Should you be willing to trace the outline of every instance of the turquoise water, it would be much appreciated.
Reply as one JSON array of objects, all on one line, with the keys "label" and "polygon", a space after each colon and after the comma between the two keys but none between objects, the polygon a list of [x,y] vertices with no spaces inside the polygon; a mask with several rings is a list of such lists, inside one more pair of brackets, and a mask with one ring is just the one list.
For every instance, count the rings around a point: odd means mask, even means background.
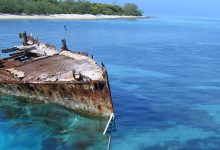
[{"label": "turquoise water", "polygon": [[[33,21],[27,20],[22,21],[16,20],[10,21],[8,20],[0,21],[0,48],[5,48],[9,45],[13,45],[18,44],[17,33],[25,30],[44,41],[51,43],[55,43],[56,47],[61,47],[60,41],[64,35],[63,26],[67,25],[69,29],[67,35],[68,46],[73,49],[89,51],[99,63],[104,60],[109,72],[112,92],[116,114],[117,132],[113,134],[112,145],[112,150],[162,150],[166,149],[173,150],[219,149],[220,145],[220,98],[220,19],[198,18],[156,18],[158,19],[136,20],[124,20],[56,21],[50,20],[46,21],[38,20]],[[27,103],[16,98],[12,97],[0,97],[0,149],[91,149],[95,150],[100,149],[106,149],[108,137],[101,135],[107,121],[103,120],[94,119],[78,115],[73,112],[51,104],[39,104]]]}]

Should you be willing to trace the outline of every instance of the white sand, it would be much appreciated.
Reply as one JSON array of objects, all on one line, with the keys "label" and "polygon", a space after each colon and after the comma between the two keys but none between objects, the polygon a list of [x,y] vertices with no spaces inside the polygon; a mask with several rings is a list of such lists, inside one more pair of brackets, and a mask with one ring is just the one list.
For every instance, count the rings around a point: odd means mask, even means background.
[{"label": "white sand", "polygon": [[0,19],[45,19],[62,20],[78,20],[101,19],[127,19],[144,18],[153,18],[149,16],[127,16],[109,15],[95,15],[87,14],[83,15],[79,14],[63,14],[45,15],[23,15],[5,14],[0,14]]}]

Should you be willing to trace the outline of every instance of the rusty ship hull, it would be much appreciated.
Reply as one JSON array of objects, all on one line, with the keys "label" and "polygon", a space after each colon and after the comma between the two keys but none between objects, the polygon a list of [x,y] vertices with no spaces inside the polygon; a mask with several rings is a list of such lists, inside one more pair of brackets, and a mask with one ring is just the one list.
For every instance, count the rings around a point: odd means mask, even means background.
[{"label": "rusty ship hull", "polygon": [[[60,105],[78,112],[94,116],[103,117],[109,117],[113,111],[113,106],[108,78],[108,74],[104,64],[100,67],[87,53],[73,52],[68,50],[65,41],[62,46],[61,52],[57,52],[53,46],[35,41],[34,38],[26,36],[26,33],[20,36],[23,40],[23,45],[12,48],[16,51],[10,56],[0,60],[0,95],[6,95],[22,97],[26,100],[48,103],[52,103]],[[6,51],[12,51],[12,49],[7,49]]]},{"label": "rusty ship hull", "polygon": [[52,103],[60,105],[82,113],[94,116],[108,117],[109,111],[112,112],[112,106],[111,101],[107,95],[109,95],[109,92],[107,88],[104,90],[100,91],[91,89],[92,83],[85,83],[81,84],[73,83],[44,83],[40,84],[32,83],[0,83],[0,94],[3,95],[8,95],[21,97],[32,101],[40,101],[46,103]]}]

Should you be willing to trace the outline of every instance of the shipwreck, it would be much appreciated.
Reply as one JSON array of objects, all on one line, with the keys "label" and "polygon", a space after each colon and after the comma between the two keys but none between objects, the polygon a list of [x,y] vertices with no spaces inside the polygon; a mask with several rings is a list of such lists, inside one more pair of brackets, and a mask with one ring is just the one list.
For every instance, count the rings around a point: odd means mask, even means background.
[{"label": "shipwreck", "polygon": [[29,36],[25,32],[18,34],[23,44],[11,48],[3,49],[1,53],[9,53],[8,56],[0,59],[0,95],[5,95],[21,97],[22,99],[34,101],[40,101],[46,103],[52,103],[60,105],[81,113],[95,116],[109,118],[113,112],[113,106],[107,70],[103,62],[100,67],[93,58],[93,56],[89,56],[87,52],[79,52],[68,49],[65,39],[62,42],[62,48],[58,52],[54,46],[41,42],[36,38]]}]

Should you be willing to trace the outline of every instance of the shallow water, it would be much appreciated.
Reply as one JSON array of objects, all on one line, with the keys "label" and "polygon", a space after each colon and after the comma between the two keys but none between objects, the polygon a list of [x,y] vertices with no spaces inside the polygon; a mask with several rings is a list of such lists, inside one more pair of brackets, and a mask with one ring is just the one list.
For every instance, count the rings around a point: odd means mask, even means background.
[{"label": "shallow water", "polygon": [[[119,150],[131,150],[194,149],[219,149],[220,132],[219,128],[220,122],[220,60],[220,20],[216,19],[198,18],[159,18],[157,19],[135,20],[99,20],[81,21],[27,20],[0,21],[0,48],[4,48],[18,44],[17,33],[25,30],[41,39],[50,43],[55,43],[57,48],[61,47],[60,40],[64,35],[63,25],[68,25],[67,39],[69,48],[80,50],[85,50],[94,55],[94,57],[99,63],[103,60],[108,69],[116,114],[117,132],[113,134],[112,145],[112,149]],[[39,104],[27,103],[16,98],[12,97],[0,97],[0,149],[105,149],[107,145],[108,137],[102,136],[102,132],[106,124],[106,120],[99,120],[81,116],[73,112],[51,104]]]}]

